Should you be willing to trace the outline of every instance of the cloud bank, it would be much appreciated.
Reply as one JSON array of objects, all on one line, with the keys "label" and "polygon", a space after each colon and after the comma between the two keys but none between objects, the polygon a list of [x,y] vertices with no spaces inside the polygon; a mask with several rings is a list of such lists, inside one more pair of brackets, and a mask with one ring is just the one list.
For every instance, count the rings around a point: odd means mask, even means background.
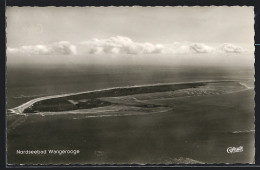
[{"label": "cloud bank", "polygon": [[70,42],[64,41],[59,41],[61,42],[57,42],[47,45],[42,45],[26,46],[22,46],[18,48],[12,48],[8,47],[7,50],[7,54],[13,54],[32,55],[70,55],[77,54],[77,50],[76,46],[71,44]]},{"label": "cloud bank", "polygon": [[147,42],[143,43],[134,42],[129,38],[128,37],[116,36],[117,37],[113,37],[106,39],[93,39],[89,41],[84,41],[80,43],[81,47],[81,48],[85,49],[84,53],[85,52],[92,54],[143,54],[162,53],[164,48],[165,47],[161,44],[152,44]]},{"label": "cloud bank", "polygon": [[80,42],[76,44],[73,44],[67,41],[62,41],[46,45],[23,46],[16,48],[7,47],[7,54],[12,54],[33,55],[37,54],[42,55],[73,55],[80,54],[78,55],[93,54],[100,54],[98,55],[107,54],[128,54],[132,55],[141,54],[197,54],[195,53],[204,54],[233,54],[253,52],[253,51],[241,47],[234,44],[225,43],[216,46],[212,46],[202,43],[179,42],[175,42],[171,44],[155,44],[147,42],[136,42],[131,39],[127,37],[122,36],[118,36],[105,39],[98,39],[96,38],[91,40],[85,41]]}]

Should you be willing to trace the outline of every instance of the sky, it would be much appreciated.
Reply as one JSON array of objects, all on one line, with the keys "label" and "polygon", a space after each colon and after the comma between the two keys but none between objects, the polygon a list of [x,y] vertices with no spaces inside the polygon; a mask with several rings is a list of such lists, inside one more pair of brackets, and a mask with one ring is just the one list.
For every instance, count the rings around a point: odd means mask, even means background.
[{"label": "sky", "polygon": [[[167,55],[175,56],[191,54],[212,54],[216,55],[225,54],[252,54],[254,50],[254,12],[253,7],[241,7],[237,6],[229,7],[225,6],[221,7],[215,7],[210,7],[7,7],[7,55],[12,56],[13,61],[31,58],[35,60],[41,60],[42,56],[58,56],[54,60],[63,60],[69,56],[80,56],[76,59],[83,60],[88,56],[96,55],[106,56],[145,55],[149,54],[154,56]],[[59,56],[68,56],[63,58]]]}]

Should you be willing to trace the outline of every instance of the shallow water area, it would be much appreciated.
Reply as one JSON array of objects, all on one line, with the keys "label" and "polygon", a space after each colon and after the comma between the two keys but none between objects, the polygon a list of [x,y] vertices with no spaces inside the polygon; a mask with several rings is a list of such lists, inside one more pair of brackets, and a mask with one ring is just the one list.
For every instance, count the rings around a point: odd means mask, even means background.
[{"label": "shallow water area", "polygon": [[[8,163],[38,163],[40,157],[41,163],[54,164],[59,164],[69,159],[71,163],[81,164],[86,162],[91,164],[114,163],[138,163],[142,164],[149,163],[199,163],[244,163],[253,162],[254,156],[254,82],[250,71],[241,71],[238,76],[237,71],[214,71],[210,73],[196,69],[196,75],[193,69],[159,69],[150,68],[149,72],[136,69],[132,71],[125,68],[114,68],[108,79],[104,78],[108,75],[100,75],[110,69],[104,69],[98,73],[94,81],[86,78],[85,71],[74,72],[77,81],[67,79],[54,74],[53,79],[47,78],[49,85],[48,87],[43,80],[37,87],[37,76],[31,91],[33,95],[24,94],[21,98],[9,97],[15,93],[19,94],[26,86],[28,94],[30,89],[23,80],[18,82],[16,88],[14,81],[9,82],[10,87],[8,100],[12,103],[9,108],[19,108],[21,112],[8,113],[7,119],[8,131]],[[57,96],[70,107],[80,104],[81,109],[72,109],[60,111],[40,111],[32,113],[23,113],[24,109],[41,101],[48,100],[50,105]],[[58,157],[51,155],[40,155],[36,157],[31,155],[17,155],[15,151],[21,149],[79,149],[81,154],[74,156],[65,155]],[[244,152],[230,155],[225,150],[231,146],[244,146]],[[119,86],[122,94],[114,93],[107,93],[112,91],[101,89],[114,89]],[[61,81],[64,86],[59,86],[54,79]],[[39,75],[45,78],[42,70],[35,75]],[[142,90],[137,93],[135,89],[140,86]],[[200,83],[193,87],[188,83]],[[42,93],[45,88],[49,89],[46,94]],[[124,74],[120,75],[119,70],[125,70]],[[69,70],[65,70],[68,75],[72,75]],[[27,74],[33,80],[34,75]],[[78,84],[79,78],[83,84]],[[40,89],[36,94],[35,88]],[[98,91],[89,93],[85,91]],[[49,74],[50,70],[45,70]],[[40,96],[35,96],[38,92]],[[29,101],[34,100],[34,104]],[[130,76],[126,78],[125,74]],[[115,90],[111,92],[120,92]],[[171,86],[170,90],[166,89]],[[86,104],[90,103],[91,107]]]}]

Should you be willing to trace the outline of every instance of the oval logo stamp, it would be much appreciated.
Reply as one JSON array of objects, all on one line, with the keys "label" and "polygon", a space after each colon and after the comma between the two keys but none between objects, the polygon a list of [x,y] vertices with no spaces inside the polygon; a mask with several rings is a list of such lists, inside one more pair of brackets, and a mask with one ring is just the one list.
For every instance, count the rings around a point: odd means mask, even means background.
[{"label": "oval logo stamp", "polygon": [[238,146],[240,147],[228,147],[227,149],[227,153],[232,153],[230,154],[241,152],[243,152],[243,146]]}]

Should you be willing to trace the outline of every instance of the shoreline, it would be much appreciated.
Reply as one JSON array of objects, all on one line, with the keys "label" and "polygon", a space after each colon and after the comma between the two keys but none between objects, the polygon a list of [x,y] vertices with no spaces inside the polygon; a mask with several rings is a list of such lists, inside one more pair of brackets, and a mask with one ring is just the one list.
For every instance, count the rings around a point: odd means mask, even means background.
[{"label": "shoreline", "polygon": [[[174,85],[183,84],[202,83],[209,83],[228,82],[235,82],[240,80],[208,80],[206,81],[198,81],[186,82],[168,83],[161,83],[151,84],[139,85],[115,87],[102,89],[88,91],[73,93],[69,93],[57,95],[47,96],[36,98],[29,101],[23,104],[11,109],[7,109],[12,113],[18,115],[28,115],[22,112],[24,111],[24,110],[32,105],[37,102],[49,99],[61,98],[64,97],[77,95],[103,91],[118,89],[125,89],[139,87],[159,86],[162,85]],[[244,86],[247,88],[249,87],[247,86],[242,83],[239,84],[243,86]]]}]

